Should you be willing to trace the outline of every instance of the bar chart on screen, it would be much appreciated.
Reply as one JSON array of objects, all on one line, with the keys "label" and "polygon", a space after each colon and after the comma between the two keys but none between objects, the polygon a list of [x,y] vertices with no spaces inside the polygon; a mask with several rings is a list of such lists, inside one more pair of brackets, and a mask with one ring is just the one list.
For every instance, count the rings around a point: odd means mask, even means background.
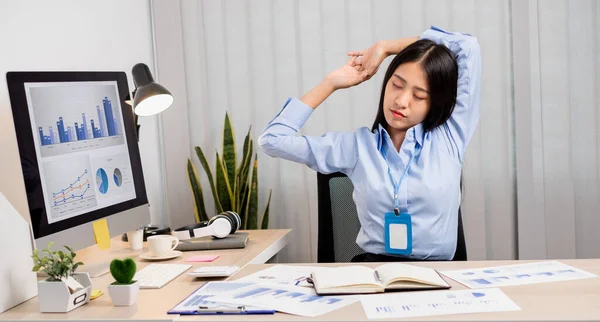
[{"label": "bar chart on screen", "polygon": [[29,84],[28,89],[28,98],[33,111],[32,122],[38,133],[34,133],[42,157],[47,157],[99,148],[121,145],[124,141],[121,106],[115,86],[111,84],[68,85],[46,84]]}]

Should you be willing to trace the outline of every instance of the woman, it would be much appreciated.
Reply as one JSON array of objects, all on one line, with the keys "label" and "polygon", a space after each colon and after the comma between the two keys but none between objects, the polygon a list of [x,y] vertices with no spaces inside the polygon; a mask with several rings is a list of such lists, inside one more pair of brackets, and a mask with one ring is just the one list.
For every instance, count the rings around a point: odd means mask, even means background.
[{"label": "woman", "polygon": [[[321,173],[344,172],[354,183],[354,196],[361,227],[355,242],[367,253],[356,257],[356,261],[431,260],[452,260],[456,249],[458,208],[460,204],[460,177],[465,151],[479,120],[480,72],[480,52],[477,40],[468,34],[452,33],[433,27],[423,33],[421,37],[379,42],[364,52],[350,52],[351,59],[343,66],[327,75],[324,80],[299,99],[288,99],[282,110],[267,126],[259,139],[260,146],[268,155],[302,163]],[[314,110],[336,90],[358,85],[373,75],[386,56],[397,54],[390,64],[384,78],[377,116],[371,129],[363,128],[347,133],[327,133],[319,137],[295,136]]]}]

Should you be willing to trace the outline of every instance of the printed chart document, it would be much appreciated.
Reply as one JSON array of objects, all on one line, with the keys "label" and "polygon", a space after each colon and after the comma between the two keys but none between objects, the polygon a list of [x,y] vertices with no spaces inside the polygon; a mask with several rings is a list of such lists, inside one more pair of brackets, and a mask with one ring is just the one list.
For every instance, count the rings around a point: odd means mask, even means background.
[{"label": "printed chart document", "polygon": [[237,289],[215,296],[212,300],[226,303],[243,305],[261,307],[268,307],[278,311],[308,317],[314,317],[343,307],[359,300],[358,296],[320,296],[315,293],[314,289],[290,285],[263,283],[261,284],[255,284],[242,288]]},{"label": "printed chart document", "polygon": [[226,292],[238,289],[252,285],[251,283],[221,282],[207,282],[193,293],[187,297],[168,312],[168,314],[193,315],[206,314],[272,314],[276,312],[272,309],[266,309],[249,306],[245,306],[242,310],[238,309],[238,305],[232,305],[228,303],[224,303],[212,300],[217,295]]},{"label": "printed chart document", "polygon": [[275,265],[268,268],[252,274],[248,275],[236,280],[236,282],[268,283],[286,284],[309,287],[313,287],[314,286],[306,281],[310,277],[311,273],[321,268],[320,267],[310,266],[280,265]]},{"label": "printed chart document", "polygon": [[366,295],[361,296],[361,302],[366,315],[369,319],[398,318],[454,314],[489,312],[514,311],[520,310],[520,308],[498,288],[488,289],[474,291],[470,290],[426,292],[397,293]]},{"label": "printed chart document", "polygon": [[440,272],[444,275],[470,288],[481,288],[520,285],[549,282],[572,280],[596,277],[595,275],[562,263],[557,261],[545,261],[532,263],[501,266],[473,269],[453,270]]},{"label": "printed chart document", "polygon": [[434,269],[407,264],[395,263],[380,265],[374,269],[369,267],[357,265],[329,268],[320,268],[312,273],[312,278],[317,294],[321,295],[326,294],[380,293],[389,290],[443,289],[451,288],[435,269]]}]

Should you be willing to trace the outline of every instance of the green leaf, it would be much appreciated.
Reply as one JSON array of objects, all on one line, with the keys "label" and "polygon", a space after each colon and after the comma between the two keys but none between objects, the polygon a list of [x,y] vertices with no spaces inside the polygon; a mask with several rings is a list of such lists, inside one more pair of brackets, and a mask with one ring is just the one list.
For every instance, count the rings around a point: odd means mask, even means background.
[{"label": "green leaf", "polygon": [[[223,135],[223,161],[226,171],[229,184],[230,182],[232,192],[235,188],[236,164],[236,147],[234,133],[228,113],[226,113],[225,117]],[[234,199],[232,195],[231,200]]]},{"label": "green leaf", "polygon": [[68,250],[69,250],[70,253],[73,258],[74,256],[75,258],[76,254],[70,247],[65,245],[64,247]]},{"label": "green leaf", "polygon": [[217,151],[216,156],[216,170],[217,192],[220,203],[223,207],[223,211],[227,211],[232,210],[232,192],[231,187],[229,183],[227,173],[223,163]]},{"label": "green leaf", "polygon": [[242,223],[241,225],[242,229],[246,229],[247,225],[247,214],[248,202],[250,186],[246,183],[246,184],[243,189],[242,198],[241,208],[239,213],[238,213],[241,219]]},{"label": "green leaf", "polygon": [[251,126],[248,130],[247,134],[244,141],[243,148],[243,157],[245,157],[246,156],[248,151],[249,151],[250,146],[249,144],[251,140],[250,136],[251,128]]},{"label": "green leaf", "polygon": [[261,229],[268,229],[269,219],[269,210],[272,192],[272,190],[270,190],[270,191],[266,207],[265,208],[262,218],[261,227]]},{"label": "green leaf", "polygon": [[[252,159],[253,142],[250,139],[248,146],[249,147],[247,153],[244,157],[243,160],[243,164],[241,165],[240,174],[239,173],[240,179],[240,186],[244,188],[248,185],[249,176]],[[243,188],[241,192],[240,190],[241,196],[242,200],[245,192]]]},{"label": "green leaf", "polygon": [[240,166],[237,171],[236,176],[236,188],[234,192],[235,196],[236,203],[236,207],[237,213],[241,215],[242,209],[245,208],[243,203],[245,188],[246,188],[249,168],[252,155],[252,143],[249,137],[249,132],[245,139],[244,146],[244,152]]},{"label": "green leaf", "polygon": [[188,180],[194,197],[195,205],[194,209],[196,222],[198,223],[203,221],[207,221],[208,219],[203,198],[203,193],[200,181],[198,177],[197,172],[195,167],[190,159],[188,159],[187,166]]},{"label": "green leaf", "polygon": [[37,272],[41,267],[40,265],[35,265],[32,269],[33,272]]},{"label": "green leaf", "polygon": [[248,200],[247,221],[247,229],[257,229],[257,218],[258,206],[257,208],[258,200],[258,169],[257,171],[258,164],[257,159],[257,155],[255,156],[254,164],[252,174],[252,179],[250,187],[250,196]]},{"label": "green leaf", "polygon": [[240,182],[240,176],[236,174],[233,195],[234,198],[232,206],[232,211],[233,211],[239,214],[240,209],[240,202],[241,204],[239,191],[240,189],[240,185],[239,180]]},{"label": "green leaf", "polygon": [[219,213],[223,212],[223,208],[219,200],[217,189],[213,179],[213,176],[210,167],[204,154],[200,147],[196,146],[195,149],[197,155],[204,169],[209,181],[211,188],[215,205],[216,211]]}]

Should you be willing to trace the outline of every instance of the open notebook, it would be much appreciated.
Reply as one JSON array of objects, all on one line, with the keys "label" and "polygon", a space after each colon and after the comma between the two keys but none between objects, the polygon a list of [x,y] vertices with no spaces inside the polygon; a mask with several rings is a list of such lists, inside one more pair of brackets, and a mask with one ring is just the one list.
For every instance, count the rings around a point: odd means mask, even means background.
[{"label": "open notebook", "polygon": [[391,290],[447,289],[451,287],[438,273],[435,269],[406,264],[396,263],[390,263],[376,267],[375,269],[364,266],[357,265],[331,268],[320,268],[312,273],[312,281],[316,291],[319,295],[324,294],[345,294],[368,293],[379,293]]}]

